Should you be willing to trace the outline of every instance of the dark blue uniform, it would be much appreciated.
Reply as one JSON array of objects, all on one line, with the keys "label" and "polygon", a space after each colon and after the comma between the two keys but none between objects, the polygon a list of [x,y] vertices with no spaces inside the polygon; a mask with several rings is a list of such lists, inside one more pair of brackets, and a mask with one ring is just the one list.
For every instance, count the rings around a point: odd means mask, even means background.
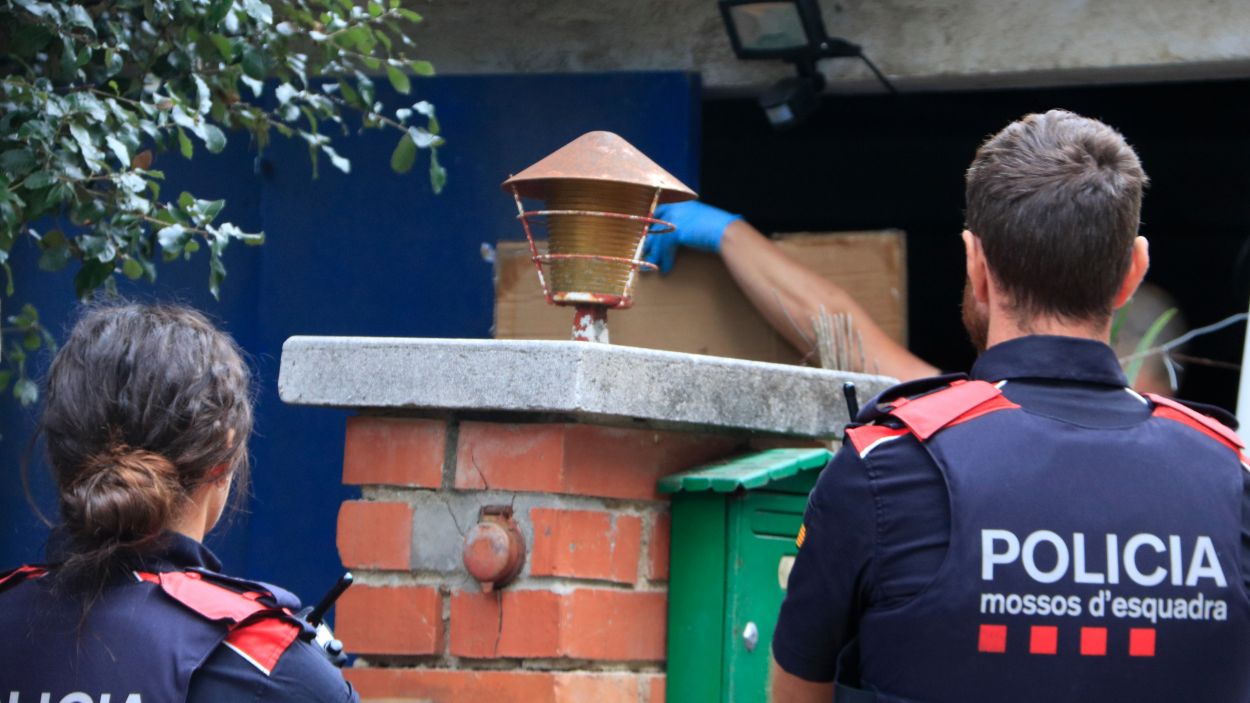
[{"label": "dark blue uniform", "polygon": [[1250,700],[1250,639],[1248,474],[1236,435],[1216,419],[1169,400],[1132,393],[1110,348],[1089,340],[1035,335],[996,345],[980,356],[968,381],[954,377],[899,386],[870,404],[813,491],[804,521],[803,537],[774,638],[773,654],[784,670],[811,681],[830,681],[842,651],[840,676],[888,701],[967,701]]},{"label": "dark blue uniform", "polygon": [[161,552],[139,564],[129,576],[107,586],[83,620],[81,598],[53,590],[53,579],[41,569],[25,567],[0,584],[0,699],[10,703],[70,702],[81,703],[153,703],[168,701],[289,701],[336,702],[359,701],[354,691],[311,641],[313,631],[291,615],[300,605],[290,593],[269,585],[235,579],[218,574],[221,565],[206,547],[183,535],[167,533]]}]

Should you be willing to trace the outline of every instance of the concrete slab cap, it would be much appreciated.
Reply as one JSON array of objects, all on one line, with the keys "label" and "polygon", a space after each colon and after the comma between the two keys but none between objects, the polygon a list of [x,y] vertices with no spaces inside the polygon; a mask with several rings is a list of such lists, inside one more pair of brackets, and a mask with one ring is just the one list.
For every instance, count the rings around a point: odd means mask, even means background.
[{"label": "concrete slab cap", "polygon": [[719,430],[818,438],[838,437],[848,419],[842,388],[844,381],[854,381],[862,404],[896,381],[885,377],[622,346],[565,341],[530,341],[457,339],[324,337],[295,336],[285,341],[281,361],[279,391],[283,402],[299,405],[428,411],[548,415],[595,423],[697,431]]}]

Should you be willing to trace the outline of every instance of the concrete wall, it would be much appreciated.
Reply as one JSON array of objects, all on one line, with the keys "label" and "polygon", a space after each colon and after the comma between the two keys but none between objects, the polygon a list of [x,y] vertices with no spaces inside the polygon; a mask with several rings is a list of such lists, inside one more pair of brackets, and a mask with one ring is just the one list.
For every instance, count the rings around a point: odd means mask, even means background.
[{"label": "concrete wall", "polygon": [[[1242,0],[834,0],[820,0],[828,32],[861,44],[872,59],[903,88],[916,90],[1237,77],[1250,75],[1250,3]],[[518,2],[484,2],[469,0],[408,0],[428,17],[416,36],[422,51],[444,73],[548,72],[677,69],[701,72],[708,90],[717,93],[749,92],[788,74],[788,68],[775,62],[743,62],[734,58],[714,0],[522,0]],[[835,92],[880,90],[858,62],[843,59],[822,64]]]}]

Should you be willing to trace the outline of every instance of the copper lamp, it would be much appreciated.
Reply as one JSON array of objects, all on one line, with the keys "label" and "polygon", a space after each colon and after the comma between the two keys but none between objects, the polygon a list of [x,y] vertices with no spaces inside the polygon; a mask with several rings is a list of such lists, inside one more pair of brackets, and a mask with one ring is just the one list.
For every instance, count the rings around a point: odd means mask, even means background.
[{"label": "copper lamp", "polygon": [[[550,304],[576,307],[573,340],[608,342],[606,310],[630,308],[638,270],[655,266],[640,259],[645,238],[674,231],[672,224],[653,218],[658,204],[694,199],[698,195],[619,136],[608,131],[589,132],[502,183],[514,197],[543,291]],[[547,250],[541,252],[535,236],[547,235]],[[540,208],[526,210],[524,200],[540,201]]]}]

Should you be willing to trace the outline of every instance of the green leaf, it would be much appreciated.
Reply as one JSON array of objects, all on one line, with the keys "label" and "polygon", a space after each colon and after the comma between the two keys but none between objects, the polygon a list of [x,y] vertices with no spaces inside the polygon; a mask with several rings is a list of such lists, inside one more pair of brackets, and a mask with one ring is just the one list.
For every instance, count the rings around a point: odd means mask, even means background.
[{"label": "green leaf", "polygon": [[13,392],[14,397],[24,406],[29,406],[35,403],[38,399],[38,387],[31,379],[22,378],[14,385]]},{"label": "green leaf", "polygon": [[39,244],[42,249],[46,249],[58,247],[63,247],[67,246],[65,235],[61,230],[54,229],[45,233],[39,240]]},{"label": "green leaf", "polygon": [[381,16],[385,10],[379,2],[370,1],[367,5],[367,9],[370,16],[375,18]]},{"label": "green leaf", "polygon": [[[1133,355],[1143,354],[1154,347],[1156,339],[1166,325],[1179,311],[1175,308],[1170,308],[1164,312],[1152,323],[1135,348]],[[1140,356],[1132,361],[1125,373],[1130,387],[1134,384],[1145,361],[1150,356]]]},{"label": "green leaf", "polygon": [[35,190],[49,186],[56,181],[57,176],[55,172],[50,170],[41,170],[33,173],[26,177],[25,181],[25,185],[27,189]]},{"label": "green leaf", "polygon": [[225,148],[227,141],[226,137],[223,131],[215,125],[206,123],[203,127],[205,147],[211,153],[219,153]]},{"label": "green leaf", "polygon": [[144,268],[140,262],[133,258],[127,258],[123,265],[123,272],[125,276],[131,280],[136,280],[142,277],[144,273]]},{"label": "green leaf", "polygon": [[410,80],[406,74],[394,66],[387,66],[387,76],[391,84],[397,92],[407,95],[410,91]]},{"label": "green leaf", "polygon": [[177,127],[177,133],[178,141],[181,153],[184,158],[189,159],[193,158],[194,148],[192,142],[183,129]]},{"label": "green leaf", "polygon": [[332,41],[337,45],[346,49],[355,49],[362,54],[370,54],[375,46],[376,41],[370,28],[362,25],[345,30],[337,34]]},{"label": "green leaf", "polygon": [[243,0],[242,5],[246,13],[254,19],[265,25],[270,25],[273,21],[273,12],[271,7],[263,0]]},{"label": "green leaf", "polygon": [[360,96],[352,86],[348,80],[344,79],[338,81],[339,90],[344,100],[351,105],[362,108],[368,108],[362,101]]},{"label": "green leaf", "polygon": [[22,343],[25,349],[29,351],[35,351],[40,348],[42,340],[37,331],[30,331],[24,335]]},{"label": "green leaf", "polygon": [[224,60],[229,63],[234,61],[237,53],[237,46],[235,42],[225,36],[218,34],[212,34],[208,37],[210,41]]},{"label": "green leaf", "polygon": [[397,10],[400,15],[411,22],[416,23],[421,22],[423,18],[419,13],[405,8],[401,8]]},{"label": "green leaf", "polygon": [[438,153],[436,149],[431,149],[430,154],[430,165],[429,176],[432,189],[435,194],[440,194],[446,184],[447,176],[446,171],[441,165],[438,159]]},{"label": "green leaf", "polygon": [[249,46],[244,51],[241,63],[242,69],[247,76],[255,80],[262,81],[267,77],[267,70],[265,58],[261,51],[254,47]]},{"label": "green leaf", "polygon": [[66,8],[66,18],[70,26],[78,27],[89,30],[93,35],[95,32],[94,25],[91,17],[84,7],[74,4],[69,4]]},{"label": "green leaf", "polygon": [[435,75],[435,70],[433,65],[431,62],[423,60],[411,61],[410,65],[414,73],[420,76],[431,76]]},{"label": "green leaf", "polygon": [[76,275],[74,281],[76,292],[79,299],[86,299],[93,291],[110,278],[114,270],[114,266],[111,262],[107,263],[96,260],[86,260]]},{"label": "green leaf", "polygon": [[37,164],[34,155],[28,148],[18,148],[0,153],[0,168],[12,178],[17,179],[33,170]]},{"label": "green leaf", "polygon": [[180,251],[184,242],[188,235],[186,230],[181,224],[175,224],[162,228],[157,233],[158,243],[163,250],[176,253]]},{"label": "green leaf", "polygon": [[212,27],[216,27],[226,16],[233,5],[233,0],[213,0],[205,16],[207,26]]},{"label": "green leaf", "polygon": [[226,270],[221,260],[217,246],[211,251],[210,262],[209,289],[214,299],[220,300],[220,285],[226,276]]},{"label": "green leaf", "polygon": [[214,201],[200,200],[196,200],[195,207],[203,219],[204,223],[213,222],[224,207],[226,203],[225,199],[212,200]]},{"label": "green leaf", "polygon": [[12,380],[12,372],[8,370],[0,370],[0,391],[6,390]]},{"label": "green leaf", "polygon": [[402,174],[406,173],[411,170],[415,162],[417,151],[416,143],[406,133],[399,141],[391,155],[390,166],[395,173]]},{"label": "green leaf", "polygon": [[105,138],[106,144],[118,160],[123,169],[129,168],[131,163],[131,158],[128,147],[112,134],[108,134]]}]

